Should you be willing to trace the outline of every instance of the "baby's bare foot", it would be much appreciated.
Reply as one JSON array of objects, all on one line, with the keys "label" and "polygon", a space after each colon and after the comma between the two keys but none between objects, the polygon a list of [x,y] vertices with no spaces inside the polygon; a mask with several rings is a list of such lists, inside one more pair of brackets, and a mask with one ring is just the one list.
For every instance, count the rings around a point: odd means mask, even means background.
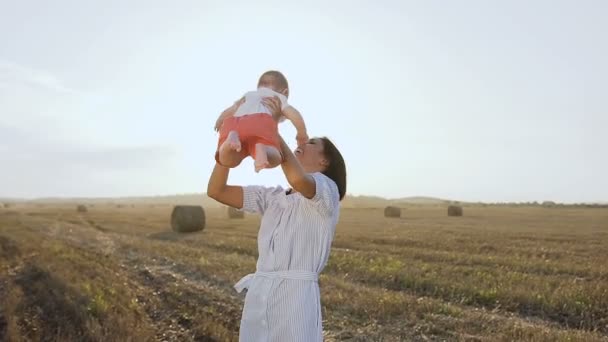
[{"label": "baby's bare foot", "polygon": [[237,132],[235,131],[230,131],[227,138],[224,142],[220,148],[220,151],[233,150],[237,152],[241,152],[241,143]]},{"label": "baby's bare foot", "polygon": [[255,161],[254,165],[255,167],[255,172],[258,173],[263,169],[268,168],[270,164],[269,163],[268,161]]}]

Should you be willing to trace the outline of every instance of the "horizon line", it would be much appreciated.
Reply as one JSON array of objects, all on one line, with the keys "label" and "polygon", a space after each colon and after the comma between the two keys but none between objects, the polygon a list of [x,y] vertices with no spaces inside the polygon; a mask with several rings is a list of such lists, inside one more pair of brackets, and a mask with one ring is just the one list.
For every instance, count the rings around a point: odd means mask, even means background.
[{"label": "horizon line", "polygon": [[[123,196],[57,196],[25,197],[8,197],[0,196],[0,201],[6,202],[7,201],[25,202],[42,201],[51,201],[55,200],[59,201],[80,200],[117,200],[140,199],[154,198],[171,197],[200,196],[207,196],[207,192],[193,192],[191,193],[178,193],[158,195],[145,195]],[[352,198],[363,197],[374,198],[387,201],[396,201],[412,199],[422,199],[435,201],[448,202],[473,203],[502,203],[506,204],[511,203],[534,203],[553,202],[557,204],[608,204],[608,200],[602,200],[575,202],[561,201],[544,199],[542,200],[526,200],[512,201],[462,200],[448,199],[439,197],[418,195],[398,197],[387,197],[378,195],[360,194],[352,194],[347,193],[345,198]]]}]

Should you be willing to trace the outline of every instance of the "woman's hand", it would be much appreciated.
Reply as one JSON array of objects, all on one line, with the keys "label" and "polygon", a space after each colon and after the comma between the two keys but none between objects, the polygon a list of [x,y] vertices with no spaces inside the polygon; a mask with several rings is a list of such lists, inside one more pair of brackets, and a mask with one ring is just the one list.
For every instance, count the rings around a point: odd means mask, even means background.
[{"label": "woman's hand", "polygon": [[269,109],[271,113],[274,118],[277,118],[283,115],[281,107],[281,102],[278,96],[273,96],[275,97],[264,97],[262,101],[265,106]]},{"label": "woman's hand", "polygon": [[280,116],[284,116],[293,122],[297,130],[296,141],[299,147],[309,141],[309,138],[306,129],[306,127],[300,113],[294,108],[290,106],[286,107],[285,111],[282,111],[281,107],[281,103],[280,99],[276,96],[272,97],[267,97],[263,98],[263,102],[266,107],[271,111],[272,116],[276,119],[280,117]]}]

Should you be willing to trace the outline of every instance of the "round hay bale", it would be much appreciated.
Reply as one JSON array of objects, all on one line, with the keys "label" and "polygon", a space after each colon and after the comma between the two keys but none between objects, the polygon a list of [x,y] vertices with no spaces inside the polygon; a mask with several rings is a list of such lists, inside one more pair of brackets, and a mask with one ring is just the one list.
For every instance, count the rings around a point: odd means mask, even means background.
[{"label": "round hay bale", "polygon": [[7,203],[5,203],[4,202],[3,207],[8,209],[9,208],[11,207],[11,204]]},{"label": "round hay bale", "polygon": [[384,210],[384,217],[389,217],[393,218],[393,217],[397,218],[401,217],[401,208],[392,206],[387,206]]},{"label": "round hay bale", "polygon": [[228,207],[227,211],[229,219],[243,219],[244,217],[244,212],[232,207]]},{"label": "round hay bale", "polygon": [[449,205],[451,206],[448,206],[448,216],[461,216],[463,215],[463,211],[462,207],[453,205]]},{"label": "round hay bale", "polygon": [[556,203],[552,201],[545,201],[541,203],[542,207],[547,207],[549,208],[556,207]]},{"label": "round hay bale", "polygon": [[87,207],[84,205],[78,205],[77,208],[77,212],[83,212],[83,213],[88,211]]},{"label": "round hay bale", "polygon": [[204,210],[201,206],[183,205],[174,206],[171,216],[171,225],[173,230],[177,232],[194,232],[203,230],[206,222]]}]

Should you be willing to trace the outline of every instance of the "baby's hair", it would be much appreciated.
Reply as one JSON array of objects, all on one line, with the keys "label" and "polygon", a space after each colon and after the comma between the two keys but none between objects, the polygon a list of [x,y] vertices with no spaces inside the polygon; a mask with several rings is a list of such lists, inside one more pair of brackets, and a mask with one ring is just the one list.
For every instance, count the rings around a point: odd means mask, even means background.
[{"label": "baby's hair", "polygon": [[280,71],[271,70],[262,74],[258,82],[258,87],[263,86],[269,87],[281,92],[286,89],[288,89],[288,83],[286,78]]}]

